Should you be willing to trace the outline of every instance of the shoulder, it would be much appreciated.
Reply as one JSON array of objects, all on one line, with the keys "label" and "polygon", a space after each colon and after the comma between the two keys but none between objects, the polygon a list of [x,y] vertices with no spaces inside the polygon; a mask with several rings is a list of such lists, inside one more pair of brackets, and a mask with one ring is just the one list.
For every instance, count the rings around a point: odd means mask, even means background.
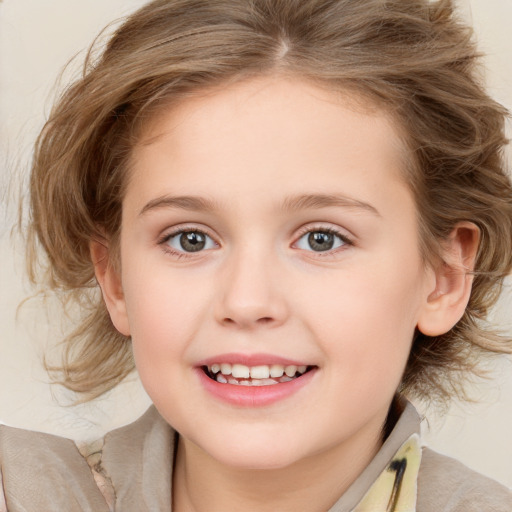
[{"label": "shoulder", "polygon": [[171,499],[171,491],[172,471],[174,456],[175,432],[152,405],[143,416],[133,423],[113,431],[106,435],[103,448],[102,465],[109,477],[116,492],[116,510],[149,510],[154,511],[167,510]]},{"label": "shoulder", "polygon": [[442,455],[428,448],[424,448],[418,481],[418,499],[417,512],[512,512],[512,491],[497,482],[470,469],[455,459]]},{"label": "shoulder", "polygon": [[[72,440],[49,434],[0,425],[0,470],[2,474],[4,499],[10,512],[34,510],[44,510],[50,512],[64,510],[71,512],[82,511],[108,512],[108,506],[97,485],[85,458],[81,456],[75,444]],[[0,500],[0,512],[3,504]]]},{"label": "shoulder", "polygon": [[133,423],[110,432],[97,442],[78,447],[73,440],[49,434],[31,431],[0,425],[0,474],[3,478],[3,486],[0,481],[0,512],[4,512],[6,501],[9,512],[43,511],[48,512],[108,512],[113,509],[115,503],[116,510],[167,510],[171,497],[170,487],[175,433],[153,406],[144,415]]},{"label": "shoulder", "polygon": [[7,508],[3,485],[2,473],[1,466],[0,469],[0,512],[7,512]]},{"label": "shoulder", "polygon": [[49,434],[12,427],[4,425],[0,425],[0,461],[3,468],[13,465],[23,464],[23,461],[35,460],[38,459],[42,461],[48,457],[53,460],[62,458],[71,464],[81,459],[74,443],[72,440]]}]

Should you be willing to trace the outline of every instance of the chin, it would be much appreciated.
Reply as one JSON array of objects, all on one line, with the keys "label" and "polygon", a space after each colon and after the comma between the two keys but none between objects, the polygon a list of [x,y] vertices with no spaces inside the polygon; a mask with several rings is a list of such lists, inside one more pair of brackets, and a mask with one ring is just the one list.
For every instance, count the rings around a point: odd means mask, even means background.
[{"label": "chin", "polygon": [[230,443],[223,440],[214,444],[213,447],[204,446],[203,449],[209,453],[209,455],[223,465],[241,470],[276,470],[285,468],[292,465],[307,455],[298,451],[296,446],[285,439],[280,439],[275,436],[269,438],[251,439],[245,438],[237,442],[236,437],[232,435]]},{"label": "chin", "polygon": [[228,457],[217,458],[218,462],[226,466],[239,470],[256,470],[261,471],[278,470],[286,468],[297,462],[296,454],[292,455],[291,453],[287,454],[264,454],[260,449],[259,453],[250,454],[244,453],[230,453]]}]

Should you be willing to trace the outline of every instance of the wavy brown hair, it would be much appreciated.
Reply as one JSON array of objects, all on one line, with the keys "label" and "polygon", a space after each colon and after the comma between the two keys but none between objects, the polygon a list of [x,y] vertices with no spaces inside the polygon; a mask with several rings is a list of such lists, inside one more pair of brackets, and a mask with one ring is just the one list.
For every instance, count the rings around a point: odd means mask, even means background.
[{"label": "wavy brown hair", "polygon": [[406,178],[415,196],[420,222],[421,247],[426,263],[441,256],[441,243],[459,221],[471,221],[480,228],[481,237],[471,298],[463,318],[447,334],[431,338],[417,331],[402,384],[402,392],[413,396],[444,399],[463,394],[465,378],[478,373],[478,363],[484,354],[512,351],[510,341],[497,335],[486,323],[487,313],[499,295],[503,278],[510,272],[512,261],[512,193],[503,158],[505,109],[486,94],[479,78],[478,57],[471,31],[456,18],[451,1],[401,0],[155,0],[128,18],[116,31],[98,58],[88,57],[82,77],[61,95],[37,141],[30,183],[30,223],[28,235],[28,259],[31,278],[80,308],[81,323],[67,338],[62,367],[54,368],[63,384],[90,399],[110,389],[134,369],[130,341],[115,330],[99,292],[89,251],[90,240],[106,238],[114,248],[120,229],[122,205],[131,151],[146,123],[163,106],[209,88],[264,74],[283,74],[337,91],[348,91],[391,115],[404,134],[409,154]]}]

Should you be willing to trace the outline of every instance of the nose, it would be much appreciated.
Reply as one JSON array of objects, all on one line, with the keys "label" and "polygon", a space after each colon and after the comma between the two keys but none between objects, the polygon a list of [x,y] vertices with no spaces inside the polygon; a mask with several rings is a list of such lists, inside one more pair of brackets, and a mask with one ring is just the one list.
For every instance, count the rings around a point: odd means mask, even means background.
[{"label": "nose", "polygon": [[268,254],[248,254],[247,253],[236,255],[227,262],[219,284],[216,308],[216,319],[223,325],[236,327],[242,329],[251,329],[263,326],[275,327],[285,322],[288,315],[287,291],[279,277],[279,270],[276,260],[271,258]]}]

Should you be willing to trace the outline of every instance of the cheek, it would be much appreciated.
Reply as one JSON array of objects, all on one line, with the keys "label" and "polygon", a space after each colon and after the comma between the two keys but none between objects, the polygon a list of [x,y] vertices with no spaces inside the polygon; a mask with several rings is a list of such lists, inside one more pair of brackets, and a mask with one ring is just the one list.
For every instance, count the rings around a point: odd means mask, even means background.
[{"label": "cheek", "polygon": [[[200,322],[201,313],[204,309],[204,293],[200,290],[194,289],[194,294],[189,283],[181,283],[174,278],[170,272],[154,276],[151,272],[143,272],[126,268],[127,277],[123,284],[128,318],[131,332],[134,353],[138,369],[142,376],[147,368],[155,369],[163,366],[169,362],[178,361],[183,358]],[[138,268],[154,268],[152,265]]]},{"label": "cheek", "polygon": [[160,410],[165,410],[169,402],[176,403],[187,390],[183,388],[185,377],[182,364],[190,341],[193,337],[193,328],[194,324],[191,312],[193,306],[183,295],[176,292],[176,287],[168,286],[161,281],[146,279],[139,288],[134,281],[128,285],[126,294],[127,304],[127,311],[131,328],[133,353],[138,374],[147,393]]},{"label": "cheek", "polygon": [[347,376],[360,382],[389,381],[391,375],[395,374],[395,380],[399,379],[408,357],[416,324],[421,298],[421,281],[420,266],[402,266],[401,262],[382,261],[376,266],[365,265],[358,269],[340,273],[339,277],[331,279],[329,286],[322,287],[325,291],[319,294],[310,292],[302,306],[311,330],[316,330],[318,340],[322,340],[323,349],[327,357],[334,359],[347,370]]}]

